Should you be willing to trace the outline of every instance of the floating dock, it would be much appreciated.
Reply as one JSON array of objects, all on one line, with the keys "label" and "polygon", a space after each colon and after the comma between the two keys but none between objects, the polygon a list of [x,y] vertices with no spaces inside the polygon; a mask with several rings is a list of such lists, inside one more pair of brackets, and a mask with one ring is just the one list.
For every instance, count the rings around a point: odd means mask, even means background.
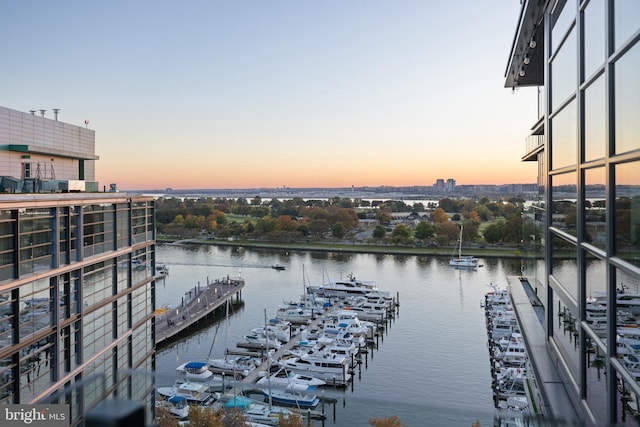
[{"label": "floating dock", "polygon": [[207,277],[207,283],[203,287],[199,283],[193,288],[186,292],[181,301],[174,306],[164,306],[155,310],[154,314],[156,319],[155,325],[156,339],[156,346],[161,346],[211,315],[216,312],[226,310],[227,301],[232,304],[241,301],[242,293],[245,283],[241,278],[235,279],[228,277],[211,281]]}]

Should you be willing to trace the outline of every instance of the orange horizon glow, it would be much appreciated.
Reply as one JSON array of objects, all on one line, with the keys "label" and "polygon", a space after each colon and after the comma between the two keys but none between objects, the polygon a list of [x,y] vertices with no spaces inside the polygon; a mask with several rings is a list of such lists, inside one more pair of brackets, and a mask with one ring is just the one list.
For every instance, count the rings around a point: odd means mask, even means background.
[{"label": "orange horizon glow", "polygon": [[520,164],[510,169],[492,170],[461,168],[457,171],[439,172],[435,170],[420,172],[390,170],[380,173],[351,168],[341,173],[336,170],[309,170],[302,174],[298,170],[290,171],[273,171],[268,167],[257,168],[228,165],[218,165],[214,168],[195,173],[194,168],[183,170],[176,165],[169,174],[165,169],[154,168],[136,175],[126,172],[129,168],[103,168],[97,172],[96,177],[101,186],[116,183],[121,190],[159,190],[170,188],[177,190],[184,189],[237,189],[260,188],[336,188],[389,186],[394,187],[431,186],[439,179],[454,179],[457,185],[483,185],[528,184],[536,182],[536,168]]}]

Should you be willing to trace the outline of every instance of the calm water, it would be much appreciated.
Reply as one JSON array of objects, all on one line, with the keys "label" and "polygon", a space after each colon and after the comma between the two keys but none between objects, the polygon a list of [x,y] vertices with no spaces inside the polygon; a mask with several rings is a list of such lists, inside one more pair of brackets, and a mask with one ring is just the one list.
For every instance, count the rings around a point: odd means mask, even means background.
[{"label": "calm water", "polygon": [[[303,271],[308,284],[320,285],[326,277],[333,279],[345,278],[351,271],[361,280],[374,280],[381,289],[400,294],[399,314],[381,338],[378,348],[370,352],[367,365],[346,390],[326,390],[324,395],[338,398],[338,404],[324,408],[329,415],[324,425],[343,426],[369,426],[368,418],[395,415],[407,426],[469,426],[478,418],[484,426],[492,426],[493,408],[484,311],[479,306],[490,282],[506,287],[506,277],[520,274],[519,261],[491,259],[480,259],[484,266],[476,271],[457,270],[450,267],[447,259],[439,257],[300,252],[296,251],[238,249],[205,245],[189,246],[160,245],[157,254],[157,262],[169,266],[170,275],[156,285],[158,306],[167,303],[177,305],[186,291],[199,283],[205,284],[208,279],[243,276],[247,284],[243,292],[244,307],[231,314],[228,328],[224,321],[214,342],[215,326],[204,329],[159,351],[157,357],[157,381],[159,385],[169,385],[175,380],[175,366],[189,360],[206,360],[211,352],[211,357],[222,357],[226,347],[234,348],[248,330],[264,324],[264,309],[269,317],[274,317],[277,306],[284,301],[299,299],[303,291]],[[277,262],[286,266],[286,271],[276,271],[269,267]]]}]

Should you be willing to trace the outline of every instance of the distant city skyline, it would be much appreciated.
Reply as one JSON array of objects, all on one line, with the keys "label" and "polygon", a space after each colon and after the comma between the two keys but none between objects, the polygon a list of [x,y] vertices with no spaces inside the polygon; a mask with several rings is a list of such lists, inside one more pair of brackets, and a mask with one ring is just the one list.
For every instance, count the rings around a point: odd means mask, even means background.
[{"label": "distant city skyline", "polygon": [[328,2],[260,1],[233,2],[196,0],[185,2],[155,0],[100,2],[27,2],[0,0],[0,37],[11,42],[0,45],[0,54],[6,64],[0,84],[4,107],[22,111],[46,109],[46,117],[53,118],[53,109],[59,109],[59,120],[96,130],[96,177],[102,187],[115,182],[120,189],[195,188],[316,187],[432,185],[434,176],[456,176],[457,184],[533,182],[537,174],[535,162],[521,162],[527,130],[537,119],[535,88],[522,88],[516,97],[504,85],[504,73],[520,7],[519,1],[426,2],[421,0]]}]

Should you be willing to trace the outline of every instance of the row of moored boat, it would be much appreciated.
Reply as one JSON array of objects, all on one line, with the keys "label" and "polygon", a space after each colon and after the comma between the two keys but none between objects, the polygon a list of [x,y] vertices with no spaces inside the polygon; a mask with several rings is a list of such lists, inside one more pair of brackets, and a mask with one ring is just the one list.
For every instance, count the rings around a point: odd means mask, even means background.
[{"label": "row of moored boat", "polygon": [[506,290],[500,289],[492,283],[492,291],[486,294],[484,302],[491,367],[492,385],[497,413],[499,418],[521,417],[529,413],[529,403],[526,393],[526,388],[528,360],[524,342],[510,298]]},{"label": "row of moored boat", "polygon": [[250,422],[271,425],[277,424],[280,416],[288,417],[293,411],[305,416],[324,417],[324,412],[316,410],[321,401],[316,392],[316,388],[326,386],[335,387],[346,386],[351,382],[354,369],[378,332],[394,314],[397,301],[387,292],[380,291],[374,284],[358,281],[351,274],[346,281],[332,282],[321,286],[309,287],[299,301],[282,303],[273,319],[248,331],[241,343],[237,343],[239,350],[226,351],[221,358],[208,358],[207,362],[190,361],[177,367],[178,379],[171,387],[158,387],[158,405],[165,407],[177,417],[183,419],[188,416],[189,404],[225,409],[238,408]]}]

